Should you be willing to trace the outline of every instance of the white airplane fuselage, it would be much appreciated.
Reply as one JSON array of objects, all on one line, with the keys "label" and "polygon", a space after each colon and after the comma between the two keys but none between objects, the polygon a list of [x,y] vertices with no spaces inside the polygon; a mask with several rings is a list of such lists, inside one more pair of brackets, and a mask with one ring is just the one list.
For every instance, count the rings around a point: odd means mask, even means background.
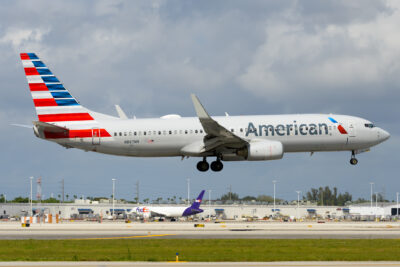
[{"label": "white airplane fuselage", "polygon": [[[365,126],[372,123],[362,118],[342,115],[324,114],[297,114],[295,115],[273,115],[213,117],[218,123],[244,139],[272,140],[282,142],[284,153],[293,152],[343,151],[362,150],[367,149],[384,141],[390,136],[387,132],[377,127],[370,128]],[[97,118],[93,116],[99,122],[101,128],[105,128],[111,137],[52,139],[48,139],[65,146],[114,155],[138,157],[158,157],[191,156],[183,152],[183,148],[197,141],[202,141],[205,135],[202,126],[197,117],[176,118],[136,119],[123,120],[118,118],[106,119]],[[334,117],[349,133],[343,134],[337,129],[338,123],[331,122],[327,117]]]}]

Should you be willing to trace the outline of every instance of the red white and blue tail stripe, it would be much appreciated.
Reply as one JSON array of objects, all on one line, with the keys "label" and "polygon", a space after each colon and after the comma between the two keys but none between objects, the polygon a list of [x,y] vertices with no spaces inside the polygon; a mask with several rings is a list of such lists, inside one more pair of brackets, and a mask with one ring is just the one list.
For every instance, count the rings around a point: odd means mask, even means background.
[{"label": "red white and blue tail stripe", "polygon": [[[40,122],[48,123],[70,129],[68,136],[63,135],[59,137],[52,135],[45,136],[48,138],[60,138],[83,137],[92,137],[92,128],[98,128],[98,124],[90,113],[89,110],[80,105],[78,101],[74,98],[57,78],[43,62],[39,59],[35,53],[21,53],[20,55],[37,114]],[[111,136],[102,128],[100,133],[104,136]]]}]

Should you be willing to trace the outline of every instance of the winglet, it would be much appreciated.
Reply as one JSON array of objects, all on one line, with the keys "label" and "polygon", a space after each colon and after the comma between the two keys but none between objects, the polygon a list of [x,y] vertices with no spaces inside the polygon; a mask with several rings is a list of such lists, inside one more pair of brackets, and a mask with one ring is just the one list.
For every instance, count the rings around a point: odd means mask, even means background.
[{"label": "winglet", "polygon": [[118,114],[121,119],[128,119],[128,118],[125,113],[121,108],[119,105],[115,105],[116,110]]},{"label": "winglet", "polygon": [[198,117],[200,118],[198,119],[209,119],[210,117],[209,115],[199,100],[196,95],[192,94],[191,95],[191,96],[193,103],[195,109]]}]

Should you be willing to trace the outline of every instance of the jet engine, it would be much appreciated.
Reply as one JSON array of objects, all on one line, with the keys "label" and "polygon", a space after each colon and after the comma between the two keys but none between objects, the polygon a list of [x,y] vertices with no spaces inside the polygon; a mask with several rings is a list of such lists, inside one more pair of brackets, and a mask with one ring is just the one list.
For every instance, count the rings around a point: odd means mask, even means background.
[{"label": "jet engine", "polygon": [[245,158],[246,160],[251,161],[272,160],[281,159],[283,156],[283,147],[282,143],[278,141],[258,140],[252,140],[246,148],[237,151],[237,155]]}]

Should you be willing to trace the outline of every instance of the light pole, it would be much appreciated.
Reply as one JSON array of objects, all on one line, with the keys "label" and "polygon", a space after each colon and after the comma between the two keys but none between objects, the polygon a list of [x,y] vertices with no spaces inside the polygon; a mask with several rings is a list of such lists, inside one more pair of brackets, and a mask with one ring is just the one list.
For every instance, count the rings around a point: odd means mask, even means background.
[{"label": "light pole", "polygon": [[31,218],[33,216],[33,212],[32,209],[33,211],[32,202],[32,182],[34,178],[34,177],[31,176],[30,179],[30,214]]},{"label": "light pole", "polygon": [[296,214],[297,220],[299,218],[298,214],[299,204],[300,195],[301,191],[296,191],[297,193],[297,199],[298,197],[297,204]]},{"label": "light pole", "polygon": [[276,182],[278,181],[274,180],[272,181],[273,183],[273,192],[274,190],[273,195],[273,212],[275,215],[276,211]]},{"label": "light pole", "polygon": [[116,179],[114,177],[112,180],[113,184],[112,193],[112,215],[114,221],[115,219],[115,200],[114,202],[115,198],[115,183]]},{"label": "light pole", "polygon": [[209,221],[211,221],[211,191],[213,190],[209,189]]},{"label": "light pole", "polygon": [[396,215],[397,213],[397,218],[399,218],[399,192],[396,192],[397,202],[397,210]]},{"label": "light pole", "polygon": [[372,210],[373,202],[373,187],[374,183],[372,182],[370,182],[370,184],[371,190],[370,188],[371,192],[370,190],[371,194],[371,199],[370,197],[371,201],[371,208]]},{"label": "light pole", "polygon": [[186,204],[190,204],[190,178],[188,178],[187,181],[187,197],[188,203]]}]

